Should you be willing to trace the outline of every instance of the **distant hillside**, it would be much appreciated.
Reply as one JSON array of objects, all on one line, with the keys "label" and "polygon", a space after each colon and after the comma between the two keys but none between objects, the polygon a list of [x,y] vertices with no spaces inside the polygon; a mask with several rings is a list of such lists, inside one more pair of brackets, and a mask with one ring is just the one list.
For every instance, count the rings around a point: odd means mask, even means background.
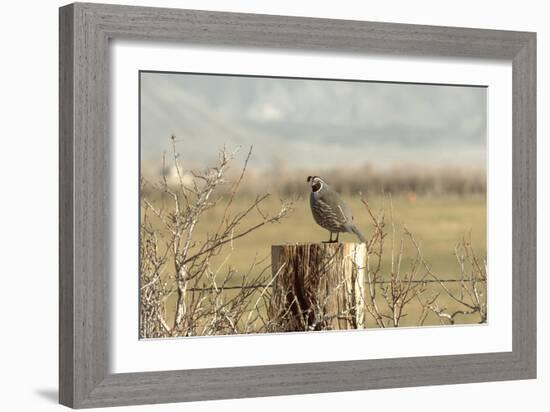
[{"label": "distant hillside", "polygon": [[183,141],[179,147],[188,162],[200,164],[211,160],[217,148],[254,145],[253,167],[263,169],[283,160],[291,167],[309,168],[326,167],[345,167],[369,164],[379,167],[391,167],[404,163],[412,164],[449,165],[479,168],[485,165],[485,91],[478,88],[310,81],[179,75],[152,74],[142,80],[141,134],[142,158],[148,160],[158,159],[169,146],[169,137],[173,132]]}]

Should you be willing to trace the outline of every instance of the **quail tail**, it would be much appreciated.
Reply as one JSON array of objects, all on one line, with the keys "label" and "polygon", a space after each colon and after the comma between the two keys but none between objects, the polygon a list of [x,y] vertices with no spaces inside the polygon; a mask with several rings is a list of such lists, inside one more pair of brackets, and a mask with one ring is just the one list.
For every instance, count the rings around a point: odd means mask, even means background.
[{"label": "quail tail", "polygon": [[362,243],[366,243],[366,239],[365,238],[355,225],[349,225],[350,232],[354,233],[360,240]]}]

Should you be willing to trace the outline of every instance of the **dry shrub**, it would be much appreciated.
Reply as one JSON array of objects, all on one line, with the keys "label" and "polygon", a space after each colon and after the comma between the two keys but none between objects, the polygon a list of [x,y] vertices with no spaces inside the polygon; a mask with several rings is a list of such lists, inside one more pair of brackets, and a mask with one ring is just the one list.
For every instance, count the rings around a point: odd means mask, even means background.
[{"label": "dry shrub", "polygon": [[[202,171],[190,171],[193,177],[190,182],[185,177],[176,148],[177,140],[172,136],[172,158],[178,177],[178,183],[175,187],[169,185],[165,176],[159,185],[142,179],[141,199],[142,203],[140,262],[141,279],[140,294],[140,337],[186,336],[237,333],[250,329],[249,302],[256,289],[250,285],[259,283],[259,279],[269,266],[261,270],[254,280],[244,274],[240,287],[228,294],[227,286],[237,275],[231,267],[224,270],[224,264],[214,268],[210,259],[225,252],[228,260],[235,240],[251,234],[266,225],[280,223],[292,209],[292,203],[283,202],[278,212],[272,215],[261,210],[262,204],[270,195],[266,193],[256,197],[245,210],[233,210],[232,206],[244,177],[251,153],[251,149],[236,180],[228,181],[225,176],[236,152],[230,152],[225,148],[220,151],[217,164]],[[208,210],[214,207],[222,207],[224,211],[215,231],[199,238],[195,231],[198,223]],[[176,311],[172,323],[167,320],[164,307],[172,292],[176,294]],[[156,206],[145,194],[146,187],[149,193],[157,192],[168,198],[168,205]],[[253,214],[257,215],[256,224],[242,228],[243,219]],[[151,214],[159,221],[162,234],[156,233],[151,221]],[[262,259],[254,260],[250,266],[250,271],[266,264]]]},{"label": "dry shrub", "polygon": [[[478,317],[478,323],[485,323],[487,319],[486,290],[487,275],[485,262],[481,262],[476,256],[469,240],[463,238],[456,246],[454,252],[460,271],[460,279],[445,279],[433,272],[429,264],[424,258],[419,244],[412,233],[404,226],[400,235],[396,233],[390,196],[390,215],[389,222],[390,228],[388,233],[384,208],[376,216],[362,194],[361,199],[373,223],[375,229],[367,244],[365,300],[365,307],[378,327],[400,326],[403,318],[407,316],[413,304],[419,305],[421,309],[416,325],[423,326],[429,314],[435,314],[442,325],[455,323],[458,315],[474,315]],[[391,253],[391,265],[389,273],[382,273],[381,265],[383,253]],[[405,257],[406,243],[413,246],[414,256]],[[441,303],[452,301],[454,309],[450,310]],[[385,244],[389,233],[389,251]],[[450,287],[451,284],[458,285],[458,289]]]}]

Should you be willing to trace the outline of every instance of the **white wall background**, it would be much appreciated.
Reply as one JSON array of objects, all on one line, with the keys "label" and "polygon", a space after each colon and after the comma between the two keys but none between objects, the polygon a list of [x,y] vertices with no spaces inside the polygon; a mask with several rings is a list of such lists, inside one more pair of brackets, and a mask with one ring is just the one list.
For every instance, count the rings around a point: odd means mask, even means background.
[{"label": "white wall background", "polygon": [[[58,59],[57,8],[65,2],[51,0],[43,1],[5,2],[2,6],[1,42],[3,52],[0,81],[0,180],[2,184],[0,208],[1,307],[0,373],[2,392],[0,402],[3,410],[59,410],[57,403],[57,226],[58,110],[57,81]],[[550,132],[549,105],[544,96],[549,94],[550,27],[545,2],[532,0],[514,1],[475,1],[443,2],[435,0],[356,2],[350,0],[328,1],[265,0],[261,2],[234,0],[131,1],[126,0],[126,4],[379,21],[533,31],[538,31],[538,121],[539,253],[538,311],[539,323],[539,378],[535,381],[523,381],[325,394],[135,407],[129,410],[166,411],[170,410],[211,411],[222,409],[246,411],[299,409],[329,411],[349,407],[375,411],[404,409],[408,411],[427,410],[456,411],[473,410],[543,410],[547,408],[550,383],[547,349],[550,333],[548,324],[549,304],[545,298],[549,283],[545,276],[550,266],[543,253],[550,245],[550,223],[544,212],[550,210],[550,198],[546,178],[550,171],[550,162],[546,161],[550,143],[545,137]]]}]

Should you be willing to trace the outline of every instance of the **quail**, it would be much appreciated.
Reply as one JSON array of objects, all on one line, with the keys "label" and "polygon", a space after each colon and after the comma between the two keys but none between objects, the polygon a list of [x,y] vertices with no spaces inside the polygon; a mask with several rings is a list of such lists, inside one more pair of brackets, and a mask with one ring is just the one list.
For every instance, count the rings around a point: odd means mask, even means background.
[{"label": "quail", "polygon": [[[352,233],[358,237],[362,243],[366,242],[365,238],[354,224],[351,210],[338,193],[318,176],[308,176],[307,181],[311,184],[310,205],[315,222],[322,227],[330,232],[330,237],[328,243],[338,242],[339,233],[343,232]],[[333,233],[336,233],[336,239],[333,241]]]}]

